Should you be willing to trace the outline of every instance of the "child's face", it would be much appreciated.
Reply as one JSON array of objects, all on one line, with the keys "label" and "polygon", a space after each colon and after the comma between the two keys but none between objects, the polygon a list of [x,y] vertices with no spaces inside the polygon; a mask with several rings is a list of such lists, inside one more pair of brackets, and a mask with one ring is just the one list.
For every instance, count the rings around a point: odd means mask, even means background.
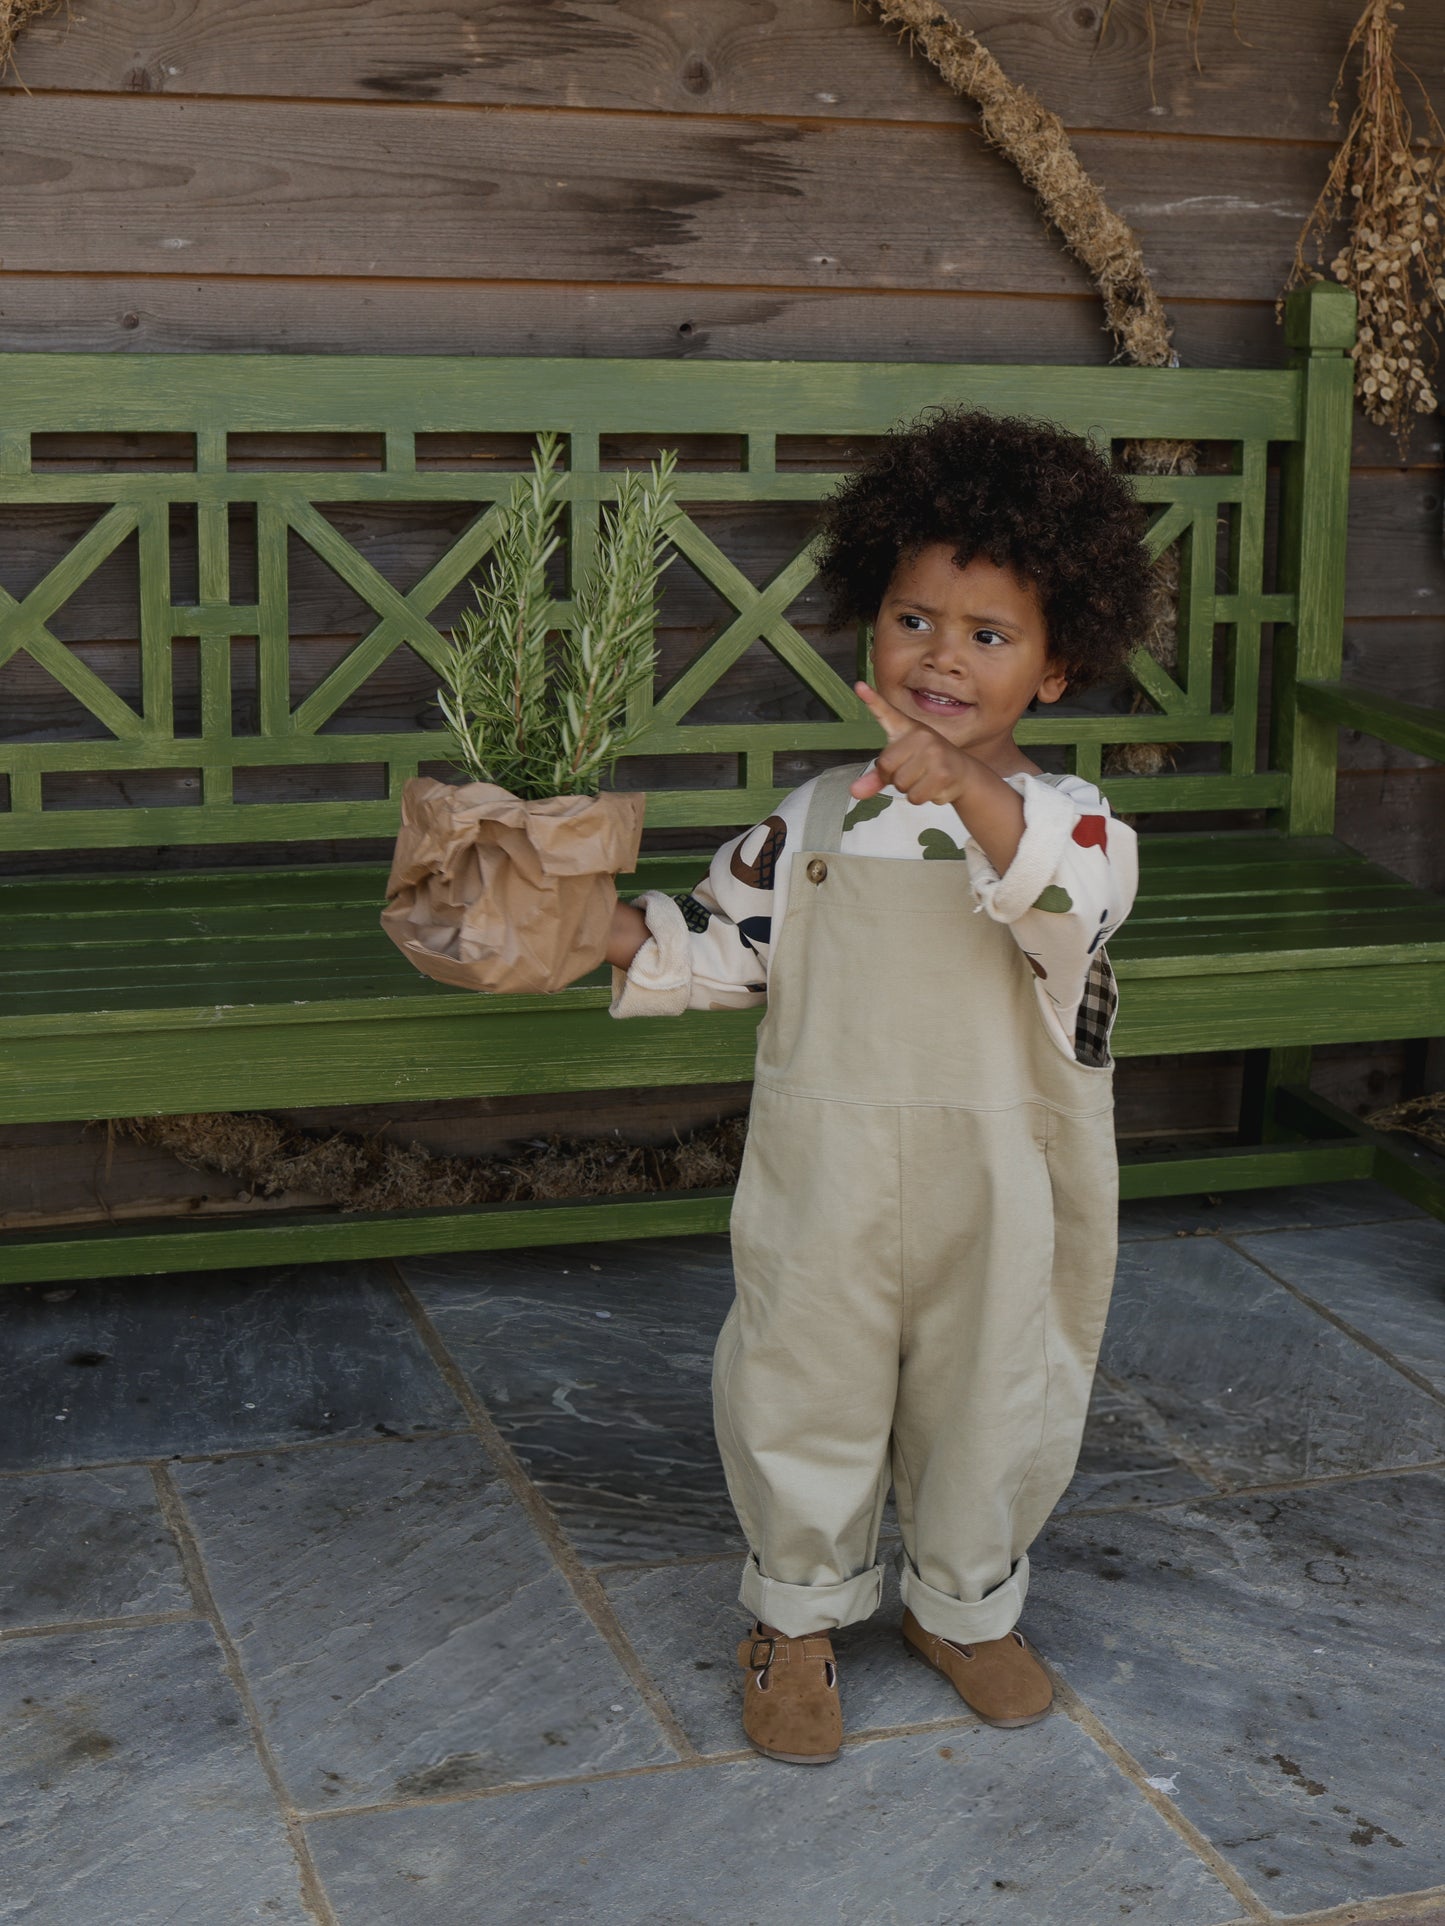
[{"label": "child's face", "polygon": [[1012,571],[978,558],[958,568],[950,545],[940,541],[901,558],[886,589],[876,621],[873,648],[874,679],[879,694],[906,717],[926,722],[948,741],[987,762],[1001,761],[1012,770],[1019,762],[1011,731],[1034,697],[1053,703],[1063,694],[1068,679],[1050,657],[1045,617],[1035,588]]}]

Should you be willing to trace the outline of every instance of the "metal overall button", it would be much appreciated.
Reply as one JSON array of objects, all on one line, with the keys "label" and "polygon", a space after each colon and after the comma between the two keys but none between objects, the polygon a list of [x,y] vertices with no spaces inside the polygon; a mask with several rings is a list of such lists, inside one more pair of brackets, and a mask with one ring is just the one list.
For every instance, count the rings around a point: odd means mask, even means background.
[{"label": "metal overall button", "polygon": [[805,873],[809,881],[816,885],[821,884],[828,876],[828,864],[820,857],[814,857],[808,862]]}]

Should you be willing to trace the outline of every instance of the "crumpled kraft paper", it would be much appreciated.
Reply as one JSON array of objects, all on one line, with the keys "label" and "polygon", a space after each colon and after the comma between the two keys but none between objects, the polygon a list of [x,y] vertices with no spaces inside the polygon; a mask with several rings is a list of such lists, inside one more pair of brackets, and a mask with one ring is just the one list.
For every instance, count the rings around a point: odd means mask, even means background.
[{"label": "crumpled kraft paper", "polygon": [[413,778],[403,787],[402,816],[381,922],[386,933],[420,972],[454,987],[496,993],[554,992],[584,976],[603,961],[617,895],[614,877],[633,870],[641,843],[645,797],[631,792],[525,801],[498,786],[476,782],[456,787],[428,778]]}]

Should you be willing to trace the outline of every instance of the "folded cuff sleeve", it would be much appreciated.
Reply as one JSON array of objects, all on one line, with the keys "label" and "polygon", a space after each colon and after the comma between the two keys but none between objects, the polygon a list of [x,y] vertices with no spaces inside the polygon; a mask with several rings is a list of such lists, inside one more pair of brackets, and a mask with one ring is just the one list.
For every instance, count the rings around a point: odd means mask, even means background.
[{"label": "folded cuff sleeve", "polygon": [[678,1015],[688,1010],[692,979],[692,956],[687,925],[678,904],[663,892],[650,891],[633,901],[645,916],[649,933],[626,973],[614,967],[610,1014],[617,1018]]},{"label": "folded cuff sleeve", "polygon": [[1029,910],[1054,877],[1069,841],[1078,813],[1072,801],[1048,783],[1030,779],[1022,790],[1026,824],[1019,848],[1002,877],[970,835],[965,841],[965,854],[972,884],[981,907],[994,921],[1012,923]]}]

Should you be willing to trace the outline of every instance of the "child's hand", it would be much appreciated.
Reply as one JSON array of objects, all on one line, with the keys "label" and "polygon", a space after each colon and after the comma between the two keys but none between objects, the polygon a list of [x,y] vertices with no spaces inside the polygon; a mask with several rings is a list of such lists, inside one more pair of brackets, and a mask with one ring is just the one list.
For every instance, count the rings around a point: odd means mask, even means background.
[{"label": "child's hand", "polygon": [[904,794],[911,803],[956,803],[976,775],[979,765],[967,752],[954,746],[926,723],[910,721],[883,699],[867,684],[859,681],[854,688],[889,737],[873,768],[850,785],[850,794],[859,799],[871,797],[890,785]]}]

